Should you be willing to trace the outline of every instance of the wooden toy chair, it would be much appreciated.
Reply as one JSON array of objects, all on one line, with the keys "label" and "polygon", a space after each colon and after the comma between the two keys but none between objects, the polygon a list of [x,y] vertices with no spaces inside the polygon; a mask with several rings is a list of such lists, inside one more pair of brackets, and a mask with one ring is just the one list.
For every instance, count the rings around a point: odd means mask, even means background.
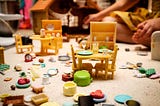
[{"label": "wooden toy chair", "polygon": [[57,40],[59,40],[56,36],[55,38],[50,40],[46,40],[44,44],[44,47],[46,51],[44,52],[47,52],[49,55],[49,50],[55,50],[55,54],[57,54],[59,52],[58,43],[59,41]]},{"label": "wooden toy chair", "polygon": [[26,50],[31,52],[32,50],[33,52],[33,45],[23,45],[22,43],[22,39],[21,35],[17,34],[15,36],[15,40],[16,52],[19,53],[23,53],[24,51],[22,50],[26,49]]},{"label": "wooden toy chair", "polygon": [[74,72],[72,73],[74,73],[78,70],[85,70],[89,71],[90,75],[94,75],[92,73],[93,65],[90,63],[82,63],[82,65],[81,69],[78,69],[78,64],[76,63],[76,59],[74,49],[72,45],[71,46],[72,60],[72,64],[73,62],[72,67],[72,68]]},{"label": "wooden toy chair", "polygon": [[[108,71],[109,72],[111,73],[111,77],[113,80],[114,76],[114,71],[116,71],[116,63],[115,65],[117,55],[118,47],[116,44],[114,47],[113,53],[110,55],[112,55],[110,59],[109,58]],[[104,71],[105,69],[105,65],[101,60],[101,63],[96,63],[94,68],[95,68],[96,74],[97,76],[99,71]]]}]

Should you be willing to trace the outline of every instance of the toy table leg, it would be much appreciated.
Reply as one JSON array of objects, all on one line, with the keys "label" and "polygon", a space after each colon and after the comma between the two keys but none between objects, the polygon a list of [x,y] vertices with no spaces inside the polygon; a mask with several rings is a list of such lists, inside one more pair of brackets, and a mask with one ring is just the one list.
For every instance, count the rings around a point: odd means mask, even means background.
[{"label": "toy table leg", "polygon": [[78,69],[81,69],[82,65],[82,59],[78,58]]},{"label": "toy table leg", "polygon": [[41,56],[41,55],[45,55],[46,53],[46,51],[44,46],[44,42],[45,41],[41,40],[41,45],[40,52],[37,52],[36,55]]},{"label": "toy table leg", "polygon": [[105,79],[107,79],[108,75],[108,59],[109,58],[105,59]]}]

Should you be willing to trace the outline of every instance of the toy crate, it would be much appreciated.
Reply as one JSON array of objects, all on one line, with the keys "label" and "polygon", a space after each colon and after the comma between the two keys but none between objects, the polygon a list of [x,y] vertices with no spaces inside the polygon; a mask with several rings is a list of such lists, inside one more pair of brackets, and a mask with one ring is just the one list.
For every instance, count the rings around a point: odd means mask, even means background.
[{"label": "toy crate", "polygon": [[4,64],[4,48],[2,47],[0,47],[0,64]]},{"label": "toy crate", "polygon": [[48,96],[42,93],[40,94],[39,94],[35,96],[34,95],[31,99],[32,101],[35,105],[39,105],[43,103],[48,102]]},{"label": "toy crate", "polygon": [[38,0],[34,6],[30,9],[32,15],[33,25],[33,30],[35,34],[39,34],[40,33],[41,25],[42,27],[41,23],[41,20],[44,19],[48,19],[49,17],[48,10],[50,6],[54,1],[55,0]]}]

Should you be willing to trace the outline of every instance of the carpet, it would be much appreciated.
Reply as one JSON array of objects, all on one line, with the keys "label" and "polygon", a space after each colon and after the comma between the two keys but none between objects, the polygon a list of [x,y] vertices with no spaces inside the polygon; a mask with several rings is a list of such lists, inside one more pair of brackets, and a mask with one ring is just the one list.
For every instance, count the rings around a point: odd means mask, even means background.
[{"label": "carpet", "polygon": [[[113,80],[109,79],[107,80],[97,79],[93,79],[92,83],[88,86],[82,87],[77,86],[77,93],[82,93],[89,94],[93,91],[95,91],[99,89],[104,93],[106,94],[107,98],[108,99],[104,102],[109,104],[113,104],[116,106],[124,106],[124,104],[122,104],[118,103],[114,100],[116,96],[121,94],[128,95],[132,97],[132,99],[136,100],[140,102],[141,106],[160,106],[160,100],[159,102],[160,94],[160,79],[151,79],[144,77],[145,78],[140,78],[134,77],[134,74],[135,70],[131,69],[124,69],[119,67],[126,65],[127,61],[128,62],[135,64],[141,62],[143,67],[146,69],[153,68],[157,71],[156,72],[160,71],[160,61],[151,60],[151,52],[147,50],[147,55],[143,56],[139,55],[135,49],[138,46],[142,46],[140,45],[134,45],[128,44],[118,43],[119,50],[118,51],[116,63],[116,68],[115,75]],[[71,38],[70,42],[64,42],[63,44],[63,48],[58,51],[60,52],[56,55],[44,56],[39,56],[35,58],[32,62],[24,62],[24,58],[25,54],[16,54],[16,50],[15,47],[8,49],[4,51],[5,61],[5,63],[10,65],[10,70],[3,72],[6,74],[4,75],[0,75],[0,94],[8,93],[12,95],[23,95],[26,97],[30,95],[36,95],[36,94],[32,92],[32,88],[31,87],[23,89],[20,89],[16,88],[15,90],[11,90],[10,86],[15,84],[20,76],[20,72],[16,72],[13,67],[17,64],[19,64],[23,67],[21,72],[26,72],[28,78],[31,78],[29,74],[28,75],[28,70],[32,65],[33,63],[38,62],[39,59],[42,58],[44,59],[45,67],[41,68],[38,72],[40,76],[40,78],[36,78],[35,81],[30,82],[33,83],[42,84],[43,74],[47,73],[47,70],[51,68],[57,68],[58,70],[58,74],[49,78],[49,80],[50,84],[44,85],[44,88],[43,93],[44,93],[49,97],[49,101],[51,102],[55,102],[59,104],[59,106],[63,106],[63,103],[66,102],[77,103],[73,100],[73,96],[69,97],[63,95],[63,86],[65,82],[62,80],[62,76],[65,72],[72,71],[72,67],[70,66],[66,66],[65,62],[64,61],[60,61],[58,60],[58,56],[64,54],[71,54],[70,45],[74,45],[75,50],[79,48],[79,47],[76,41],[72,39]],[[33,41],[34,48],[34,52],[36,52],[40,50],[40,45],[38,41]],[[7,77],[11,77],[13,79],[10,81],[6,82],[3,80]],[[51,62],[49,61],[50,57],[54,58],[56,62]],[[30,106],[35,106],[31,103],[27,102],[24,103]],[[94,63],[98,61],[89,60],[85,61],[90,62],[94,64]],[[126,48],[130,50],[126,52]],[[0,102],[0,105],[2,105],[2,102]],[[96,105],[100,106],[100,104]]]}]

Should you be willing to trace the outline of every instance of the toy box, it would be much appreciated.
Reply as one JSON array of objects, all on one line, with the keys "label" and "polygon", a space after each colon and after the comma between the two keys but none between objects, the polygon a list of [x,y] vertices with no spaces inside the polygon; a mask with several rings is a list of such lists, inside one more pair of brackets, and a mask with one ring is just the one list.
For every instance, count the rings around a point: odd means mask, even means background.
[{"label": "toy box", "polygon": [[40,94],[39,94],[35,96],[34,95],[31,99],[32,101],[35,105],[39,105],[43,103],[48,102],[48,96],[42,93]]}]

